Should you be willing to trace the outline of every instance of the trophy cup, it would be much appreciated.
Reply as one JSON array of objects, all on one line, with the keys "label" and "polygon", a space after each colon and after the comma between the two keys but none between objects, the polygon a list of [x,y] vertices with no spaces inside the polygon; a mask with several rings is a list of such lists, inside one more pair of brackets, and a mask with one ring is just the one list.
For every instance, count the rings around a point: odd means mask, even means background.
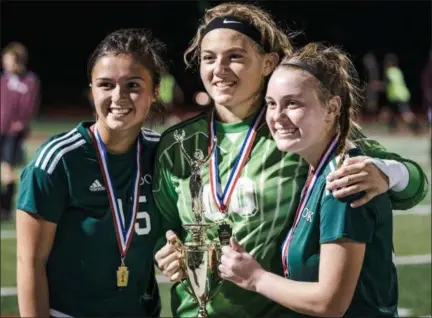
[{"label": "trophy cup", "polygon": [[216,145],[216,139],[209,154],[205,157],[202,151],[197,150],[194,154],[194,158],[191,158],[184,148],[183,143],[185,132],[180,133],[175,130],[174,137],[180,144],[181,150],[189,164],[191,169],[191,173],[189,185],[192,201],[192,209],[194,213],[195,223],[184,224],[183,228],[190,233],[191,238],[182,244],[180,248],[182,252],[182,267],[185,273],[187,284],[184,280],[180,281],[183,287],[199,304],[199,309],[197,317],[208,317],[206,305],[217,293],[222,285],[222,281],[219,277],[217,268],[220,261],[221,251],[221,246],[219,242],[210,242],[206,234],[207,230],[215,225],[211,223],[203,223],[203,214],[204,210],[202,197],[203,193],[202,178],[202,168],[208,161]]}]

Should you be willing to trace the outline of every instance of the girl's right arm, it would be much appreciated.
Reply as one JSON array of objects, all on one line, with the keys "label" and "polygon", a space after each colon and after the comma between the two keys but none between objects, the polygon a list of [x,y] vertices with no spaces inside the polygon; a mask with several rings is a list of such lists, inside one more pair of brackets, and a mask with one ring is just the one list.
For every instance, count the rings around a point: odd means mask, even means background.
[{"label": "girl's right arm", "polygon": [[50,307],[48,287],[47,269],[46,265],[52,248],[58,223],[69,204],[69,184],[67,175],[64,167],[63,160],[51,160],[56,156],[60,158],[60,150],[50,151],[52,142],[47,142],[40,147],[34,157],[22,171],[17,202],[16,224],[17,236],[17,278],[18,300],[20,315],[24,317],[48,317]]},{"label": "girl's right arm", "polygon": [[48,285],[46,270],[46,263],[49,256],[55,235],[57,224],[47,221],[36,215],[34,215],[18,209],[16,217],[17,249],[17,283],[19,312],[22,317],[49,317],[49,308]]}]

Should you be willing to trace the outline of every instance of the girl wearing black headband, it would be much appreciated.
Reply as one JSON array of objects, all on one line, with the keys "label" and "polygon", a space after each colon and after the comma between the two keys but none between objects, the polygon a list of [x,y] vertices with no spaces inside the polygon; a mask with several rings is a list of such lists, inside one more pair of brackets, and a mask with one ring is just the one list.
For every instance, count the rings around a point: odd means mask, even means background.
[{"label": "girl wearing black headband", "polygon": [[[345,200],[338,200],[326,187],[326,177],[348,157],[356,157],[362,154],[362,150],[348,140],[352,138],[353,119],[362,102],[357,73],[347,55],[336,48],[311,43],[282,62],[270,78],[266,96],[267,108],[267,122],[279,150],[299,153],[310,165],[308,182],[304,187],[292,229],[285,233],[286,237],[282,246],[282,261],[285,277],[267,271],[232,237],[230,247],[225,247],[220,268],[222,277],[240,286],[261,294],[295,312],[311,316],[338,317],[346,315],[352,317],[397,317],[398,289],[396,268],[393,262],[392,221],[392,202],[387,192],[377,196],[361,207],[355,209]],[[414,186],[421,197],[424,187],[419,188]]]},{"label": "girl wearing black headband", "polygon": [[[204,158],[212,147],[213,136],[217,135],[217,146],[212,158],[203,169],[202,181],[203,187],[202,197],[204,212],[202,217],[204,222],[225,222],[247,251],[252,252],[259,263],[267,270],[281,274],[280,255],[280,246],[287,232],[291,228],[302,188],[306,180],[308,166],[296,153],[282,152],[278,149],[264,120],[263,99],[266,80],[273,70],[282,54],[292,54],[292,48],[287,37],[275,24],[268,14],[255,6],[240,4],[221,4],[207,11],[195,37],[185,55],[187,63],[199,60],[201,78],[207,91],[214,101],[215,108],[167,130],[162,136],[156,159],[155,178],[155,201],[162,215],[168,241],[156,254],[156,261],[165,275],[175,281],[184,278],[180,265],[179,254],[171,241],[178,239],[184,241],[187,236],[181,225],[195,221],[189,187],[190,167],[180,148],[178,138],[182,137],[184,147],[191,157]],[[227,281],[207,308],[209,316],[262,317],[279,317],[286,314],[286,309],[261,295],[241,289]],[[175,285],[172,291],[173,316],[196,316],[199,306],[181,285]],[[384,184],[382,192],[388,190],[388,184],[378,169],[369,168],[374,172],[375,179],[364,189],[368,192],[372,184]],[[380,156],[381,146],[371,141],[366,151],[374,156]],[[218,225],[206,232],[211,239],[218,237]],[[394,204],[405,207],[413,205],[413,201],[395,200]],[[364,180],[363,173],[361,178],[354,178],[355,182]],[[359,171],[354,164],[356,177]],[[381,156],[389,156],[384,151]]]}]

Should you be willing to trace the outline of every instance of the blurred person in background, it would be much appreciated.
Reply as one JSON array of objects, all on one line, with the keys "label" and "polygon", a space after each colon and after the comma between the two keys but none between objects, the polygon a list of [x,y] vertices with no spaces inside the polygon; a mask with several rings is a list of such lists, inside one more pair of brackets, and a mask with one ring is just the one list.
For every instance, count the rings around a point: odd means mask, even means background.
[{"label": "blurred person in background", "polygon": [[[432,50],[431,48],[428,61],[422,73],[422,81],[423,101],[424,107],[427,113],[428,121],[430,130],[432,127]],[[432,144],[430,144],[430,155],[432,158]],[[430,132],[431,134],[431,129]]]},{"label": "blurred person in background", "polygon": [[388,53],[384,59],[384,73],[386,94],[389,107],[391,111],[388,122],[389,131],[396,129],[396,121],[397,115],[400,115],[405,124],[409,127],[412,132],[416,134],[420,132],[420,126],[418,121],[410,106],[410,102],[411,94],[405,82],[403,73],[399,67],[399,59],[394,53]]},{"label": "blurred person in background", "polygon": [[429,124],[430,123],[432,122],[432,48],[430,51],[429,58],[422,73],[422,81],[423,101],[424,107],[427,112]]},{"label": "blurred person in background", "polygon": [[11,219],[12,203],[16,188],[16,184],[15,169],[17,165],[22,164],[24,158],[22,146],[24,139],[29,133],[30,122],[33,118],[37,110],[40,99],[40,83],[37,75],[33,72],[27,70],[28,54],[27,50],[23,44],[16,42],[12,42],[5,47],[2,53],[2,58],[3,72],[1,76],[1,99],[0,134],[0,158],[2,166],[1,173],[1,197],[0,201],[1,221]]},{"label": "blurred person in background", "polygon": [[159,92],[160,97],[161,101],[164,105],[165,114],[163,124],[169,127],[181,121],[181,118],[177,114],[178,110],[183,108],[185,101],[184,94],[182,89],[175,78],[172,74],[167,74],[162,77]]},{"label": "blurred person in background", "polygon": [[365,68],[367,85],[366,90],[366,111],[370,113],[374,113],[378,111],[379,107],[380,98],[380,94],[383,89],[382,82],[380,78],[380,71],[377,59],[375,55],[371,52],[368,52],[363,59],[364,66]]}]

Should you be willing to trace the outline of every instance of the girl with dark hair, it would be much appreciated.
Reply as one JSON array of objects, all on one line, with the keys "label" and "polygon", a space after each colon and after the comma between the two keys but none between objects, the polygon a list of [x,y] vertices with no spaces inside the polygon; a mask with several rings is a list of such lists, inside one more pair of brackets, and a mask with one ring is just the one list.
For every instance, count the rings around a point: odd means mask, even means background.
[{"label": "girl with dark hair", "polygon": [[153,252],[156,240],[160,235],[159,215],[155,210],[151,193],[154,151],[159,138],[159,134],[141,127],[157,101],[160,78],[167,71],[161,57],[164,46],[147,31],[139,29],[126,29],[111,33],[98,46],[89,60],[89,79],[97,120],[93,122],[83,122],[71,131],[54,136],[42,144],[22,173],[17,209],[17,274],[19,310],[22,317],[45,317],[94,316],[105,317],[120,316],[147,317],[160,315],[160,302],[154,271]]}]

